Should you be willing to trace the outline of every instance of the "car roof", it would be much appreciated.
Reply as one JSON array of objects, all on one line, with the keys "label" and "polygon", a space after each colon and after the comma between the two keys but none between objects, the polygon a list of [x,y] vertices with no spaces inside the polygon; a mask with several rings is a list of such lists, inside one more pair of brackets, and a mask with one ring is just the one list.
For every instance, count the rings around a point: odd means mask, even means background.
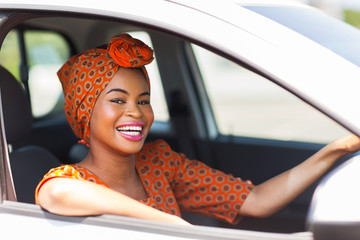
[{"label": "car roof", "polygon": [[[360,86],[358,79],[360,68],[326,48],[280,24],[239,5],[262,5],[278,7],[283,6],[306,9],[311,9],[307,6],[293,1],[270,0],[266,1],[209,1],[205,2],[201,0],[188,1],[140,0],[135,4],[120,0],[116,1],[72,1],[68,0],[53,2],[38,0],[30,3],[25,0],[14,0],[10,2],[0,1],[0,9],[19,9],[39,11],[55,11],[76,14],[85,14],[117,19],[122,19],[149,26],[164,31],[170,32],[224,55],[229,58],[242,63],[291,92],[332,118],[351,131],[360,135],[360,108],[356,107],[360,99],[360,95],[357,90]],[[122,6],[117,8],[113,6]]]}]

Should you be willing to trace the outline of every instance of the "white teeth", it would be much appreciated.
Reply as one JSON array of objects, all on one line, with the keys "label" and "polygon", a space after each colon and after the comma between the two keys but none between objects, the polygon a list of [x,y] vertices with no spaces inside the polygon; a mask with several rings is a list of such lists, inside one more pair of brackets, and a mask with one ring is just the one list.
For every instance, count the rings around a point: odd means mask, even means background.
[{"label": "white teeth", "polygon": [[136,131],[133,133],[137,133],[142,131],[142,127],[140,126],[123,126],[125,127],[120,127],[116,129],[119,131]]},{"label": "white teeth", "polygon": [[133,132],[129,131],[131,132],[121,131],[123,133],[127,135],[137,136],[140,135],[140,132],[136,132],[136,131]]}]

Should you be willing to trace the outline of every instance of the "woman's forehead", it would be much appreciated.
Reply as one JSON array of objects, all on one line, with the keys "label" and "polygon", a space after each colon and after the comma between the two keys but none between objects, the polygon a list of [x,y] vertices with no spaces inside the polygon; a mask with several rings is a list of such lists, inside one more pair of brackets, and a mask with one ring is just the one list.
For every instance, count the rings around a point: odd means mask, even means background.
[{"label": "woman's forehead", "polygon": [[119,69],[114,76],[107,86],[104,90],[105,91],[115,87],[126,88],[132,88],[128,90],[150,91],[145,77],[141,69],[137,69],[119,68]]}]

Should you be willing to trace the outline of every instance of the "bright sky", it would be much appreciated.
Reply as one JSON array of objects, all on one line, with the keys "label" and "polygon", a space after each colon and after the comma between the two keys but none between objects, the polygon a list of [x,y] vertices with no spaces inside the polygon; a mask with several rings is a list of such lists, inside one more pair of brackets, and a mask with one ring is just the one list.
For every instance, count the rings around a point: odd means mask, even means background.
[{"label": "bright sky", "polygon": [[360,1],[358,0],[335,0],[337,1],[344,6],[352,8],[355,8],[360,9]]},{"label": "bright sky", "polygon": [[351,9],[355,9],[360,10],[360,0],[295,0],[297,1],[310,4],[311,5],[323,5],[321,6],[328,5],[339,6],[343,8]]},{"label": "bright sky", "polygon": [[358,0],[309,0],[309,2],[318,2],[331,3],[338,4],[344,7],[345,8],[349,8],[360,9],[360,1]]}]

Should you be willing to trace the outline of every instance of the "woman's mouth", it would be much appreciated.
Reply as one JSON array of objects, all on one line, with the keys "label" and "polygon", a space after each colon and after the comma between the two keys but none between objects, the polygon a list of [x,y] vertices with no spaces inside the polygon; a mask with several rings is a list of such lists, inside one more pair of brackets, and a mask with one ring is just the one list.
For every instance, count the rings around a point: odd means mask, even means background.
[{"label": "woman's mouth", "polygon": [[123,124],[116,128],[116,129],[120,134],[122,136],[127,139],[131,141],[138,141],[142,139],[143,137],[143,131],[144,123],[140,122],[128,122],[130,123]]}]

